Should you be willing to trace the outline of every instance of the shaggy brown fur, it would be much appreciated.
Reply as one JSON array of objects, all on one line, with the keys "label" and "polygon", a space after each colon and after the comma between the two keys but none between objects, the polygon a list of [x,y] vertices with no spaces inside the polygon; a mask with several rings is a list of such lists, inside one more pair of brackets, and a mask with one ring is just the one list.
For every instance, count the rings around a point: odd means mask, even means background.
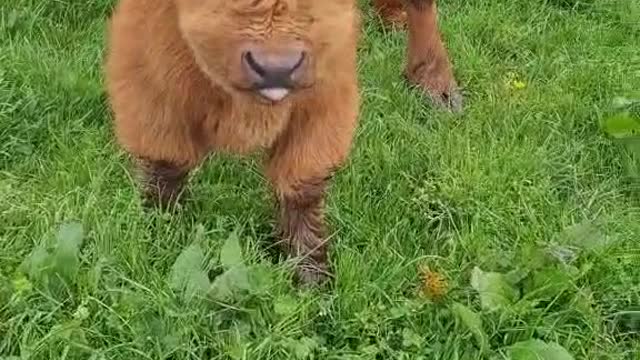
[{"label": "shaggy brown fur", "polygon": [[303,282],[316,282],[324,277],[327,262],[323,215],[324,190],[331,172],[342,164],[349,152],[359,110],[359,99],[356,72],[356,47],[359,25],[359,15],[353,0],[120,0],[112,19],[106,68],[108,93],[115,118],[115,131],[120,145],[138,159],[147,198],[165,204],[175,200],[186,175],[209,154],[222,151],[244,153],[259,149],[268,149],[266,172],[276,192],[281,211],[282,248],[290,255],[301,258],[298,274]]},{"label": "shaggy brown fur", "polygon": [[[115,119],[115,132],[120,145],[136,158],[146,200],[168,206],[177,199],[187,174],[208,155],[217,152],[247,153],[259,149],[267,149],[266,173],[276,192],[280,209],[281,247],[290,255],[301,259],[298,274],[303,282],[317,282],[324,278],[327,268],[327,251],[323,215],[325,189],[333,170],[339,168],[349,153],[359,111],[359,100],[356,71],[356,47],[359,29],[359,13],[353,0],[121,0],[112,18],[106,67],[108,92]],[[435,24],[435,3],[431,0],[405,0],[410,28],[407,75],[442,103],[452,107],[451,96],[455,82]],[[377,1],[377,6],[392,5],[399,10],[400,0]]]}]

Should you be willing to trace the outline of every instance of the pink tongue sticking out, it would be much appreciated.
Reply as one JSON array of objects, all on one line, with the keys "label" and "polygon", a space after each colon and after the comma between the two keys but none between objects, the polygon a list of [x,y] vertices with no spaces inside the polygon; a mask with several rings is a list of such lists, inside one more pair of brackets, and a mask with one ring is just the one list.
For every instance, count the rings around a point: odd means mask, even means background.
[{"label": "pink tongue sticking out", "polygon": [[260,94],[264,97],[275,102],[281,101],[283,99],[289,94],[289,90],[284,88],[267,88],[259,91]]}]

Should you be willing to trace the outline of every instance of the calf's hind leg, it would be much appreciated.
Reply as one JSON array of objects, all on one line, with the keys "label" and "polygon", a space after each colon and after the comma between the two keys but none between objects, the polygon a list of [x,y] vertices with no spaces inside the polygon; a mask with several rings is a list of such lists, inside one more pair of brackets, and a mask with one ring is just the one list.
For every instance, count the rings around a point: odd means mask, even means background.
[{"label": "calf's hind leg", "polygon": [[401,5],[404,5],[408,26],[407,60],[405,75],[409,81],[421,88],[436,105],[455,111],[461,111],[463,99],[453,74],[452,67],[438,28],[436,0],[376,0],[374,4],[383,17],[392,22],[401,17],[398,13]]}]

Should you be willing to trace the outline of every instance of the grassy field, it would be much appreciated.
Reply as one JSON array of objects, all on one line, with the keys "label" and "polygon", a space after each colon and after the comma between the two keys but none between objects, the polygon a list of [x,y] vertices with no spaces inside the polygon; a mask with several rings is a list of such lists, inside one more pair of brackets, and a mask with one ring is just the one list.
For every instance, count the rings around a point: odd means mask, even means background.
[{"label": "grassy field", "polygon": [[142,212],[126,158],[113,143],[102,80],[103,33],[113,0],[1,0],[0,5],[0,359],[537,359],[640,359],[640,193],[637,155],[608,136],[601,123],[640,94],[640,3],[635,0],[445,0],[440,3],[442,29],[468,100],[464,115],[454,115],[432,109],[401,81],[404,41],[402,33],[384,31],[368,9],[360,65],[364,107],[351,161],[337,176],[328,201],[329,220],[334,233],[331,257],[336,279],[328,290],[301,290],[291,285],[291,268],[268,249],[274,223],[270,193],[260,173],[259,156],[242,159],[218,156],[201,168],[191,180],[192,197],[175,215]]}]

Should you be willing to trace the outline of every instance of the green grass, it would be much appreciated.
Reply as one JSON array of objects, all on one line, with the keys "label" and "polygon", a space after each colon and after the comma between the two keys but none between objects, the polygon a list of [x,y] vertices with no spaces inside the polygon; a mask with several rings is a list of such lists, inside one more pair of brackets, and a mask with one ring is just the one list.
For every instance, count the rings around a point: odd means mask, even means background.
[{"label": "green grass", "polygon": [[[467,95],[466,111],[461,117],[432,109],[401,78],[404,49],[403,34],[383,31],[368,7],[360,64],[364,110],[350,163],[337,176],[328,201],[329,220],[334,233],[331,257],[337,278],[329,290],[302,290],[291,285],[288,263],[274,260],[268,247],[274,222],[269,194],[256,159],[214,158],[195,174],[190,185],[193,195],[175,216],[142,212],[125,156],[114,145],[102,79],[104,31],[112,0],[74,1],[1,0],[0,7],[0,359],[290,359],[309,355],[319,359],[439,359],[526,358],[517,349],[536,339],[561,346],[577,359],[638,359],[640,351],[640,187],[633,155],[604,134],[600,122],[610,114],[614,97],[633,97],[640,89],[640,3],[634,0],[553,1],[549,0],[442,0],[440,22],[458,75]],[[442,299],[421,295],[420,267],[426,266],[445,277],[449,290]],[[247,267],[229,269],[237,255],[234,233],[239,235]],[[219,280],[229,274],[231,284]],[[220,297],[231,286],[232,294]]]}]

